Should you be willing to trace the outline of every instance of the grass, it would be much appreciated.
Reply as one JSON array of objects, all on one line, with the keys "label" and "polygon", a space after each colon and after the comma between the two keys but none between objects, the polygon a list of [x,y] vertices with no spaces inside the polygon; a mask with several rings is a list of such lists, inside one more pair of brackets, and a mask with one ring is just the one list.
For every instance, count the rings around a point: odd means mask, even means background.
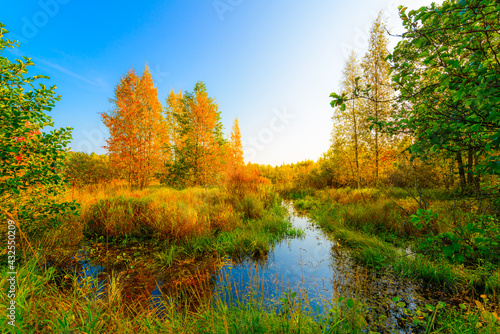
[{"label": "grass", "polygon": [[[415,215],[420,206],[418,202],[421,197],[414,197],[408,191],[393,189],[333,189],[298,195],[295,204],[299,209],[307,211],[323,229],[333,234],[352,249],[355,259],[367,266],[380,270],[391,269],[396,275],[422,280],[438,286],[452,289],[468,290],[472,289],[478,294],[487,293],[497,301],[500,290],[498,270],[498,263],[488,261],[496,257],[489,256],[482,261],[477,251],[471,259],[478,261],[461,264],[449,260],[441,250],[448,244],[443,241],[443,245],[433,244],[433,249],[424,254],[420,250],[420,246],[428,237],[455,231],[456,226],[465,226],[476,220],[480,205],[474,203],[469,200],[460,202],[446,196],[443,190],[428,190],[421,203],[425,203],[428,208],[439,215],[421,229],[417,228],[410,220],[410,215]],[[474,242],[482,236],[469,234],[467,242]]]},{"label": "grass", "polygon": [[[194,188],[183,190],[155,187],[131,192],[117,184],[115,188],[101,188],[67,195],[77,197],[82,205],[80,217],[70,218],[61,226],[28,243],[17,267],[16,330],[7,324],[8,317],[0,317],[0,331],[16,333],[337,333],[357,333],[366,332],[368,314],[359,300],[344,298],[325,300],[330,310],[320,315],[308,308],[307,292],[288,292],[279,298],[278,309],[267,302],[257,288],[235,299],[227,299],[228,294],[213,294],[212,272],[217,272],[221,257],[227,254],[247,256],[261,256],[267,253],[271,244],[284,237],[302,236],[303,231],[291,229],[279,199],[269,188],[241,193],[235,196],[226,190]],[[362,190],[342,189],[317,192],[305,191],[296,196],[296,206],[303,212],[308,211],[323,229],[333,234],[339,242],[352,250],[352,254],[358,262],[380,271],[389,269],[402,276],[423,279],[441,288],[462,286],[485,292],[481,297],[470,298],[471,303],[432,309],[432,305],[415,311],[405,310],[405,305],[399,305],[408,321],[413,321],[424,331],[446,333],[498,333],[498,318],[494,311],[500,284],[500,270],[487,263],[471,268],[449,263],[442,257],[431,258],[424,254],[409,254],[405,251],[428,231],[415,230],[404,212],[415,213],[419,206],[401,189],[378,190],[374,189]],[[101,276],[82,278],[79,274],[57,270],[59,258],[70,259],[80,247],[82,242],[90,243],[89,256],[108,267],[106,279]],[[470,208],[459,207],[447,200],[442,192],[430,193],[430,205],[441,213],[434,227],[441,231],[448,231],[457,219],[462,219]],[[152,273],[156,270],[171,272],[170,281],[164,284],[163,289],[187,288],[160,301],[151,299],[151,291],[156,287]],[[0,288],[6,291],[9,287],[7,268],[1,267]],[[142,292],[130,299],[130,283],[139,281]],[[9,299],[5,293],[0,296],[0,307],[7,309]]]},{"label": "grass", "polygon": [[[267,302],[261,293],[259,282],[247,293],[235,296],[228,290],[234,283],[226,281],[222,293],[213,294],[209,279],[178,294],[159,300],[152,297],[141,301],[131,302],[125,299],[123,293],[124,288],[120,274],[113,273],[111,279],[102,284],[97,277],[83,280],[76,274],[69,277],[71,288],[62,294],[54,280],[56,274],[52,268],[40,268],[35,258],[18,267],[18,285],[16,329],[7,324],[8,318],[0,316],[0,329],[2,333],[206,333],[365,333],[367,312],[361,303],[353,299],[339,297],[331,300],[325,299],[329,311],[319,315],[312,311],[305,291],[287,291],[279,298],[277,307]],[[403,311],[405,321],[414,322],[423,331],[446,333],[498,333],[498,314],[488,311],[490,302],[486,296],[470,305],[463,304],[459,306],[429,305],[414,311],[408,310],[402,302],[397,307]],[[6,267],[1,272],[0,288],[5,290],[9,284],[6,280]],[[5,307],[9,300],[3,293],[0,297],[0,306]],[[188,304],[186,294],[192,301]]]},{"label": "grass", "polygon": [[396,259],[392,264],[392,268],[397,275],[410,278],[414,277],[419,278],[427,282],[436,284],[438,286],[442,286],[453,287],[462,280],[460,271],[452,265],[444,261],[433,261],[426,257],[416,253],[413,257],[403,256]]},{"label": "grass", "polygon": [[180,191],[168,188],[158,188],[132,192],[128,194],[97,200],[82,214],[82,219],[85,226],[84,232],[90,235],[99,236],[105,236],[113,238],[122,237],[128,237],[157,238],[163,240],[175,240],[201,237],[209,234],[212,230],[221,231],[226,231],[237,227],[241,222],[235,209],[221,191],[217,189],[207,189],[193,188]]}]

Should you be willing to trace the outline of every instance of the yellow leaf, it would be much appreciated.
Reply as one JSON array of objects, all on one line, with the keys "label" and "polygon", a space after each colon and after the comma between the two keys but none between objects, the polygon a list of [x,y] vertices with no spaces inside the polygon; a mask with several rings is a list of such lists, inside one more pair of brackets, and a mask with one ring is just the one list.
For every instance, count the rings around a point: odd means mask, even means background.
[{"label": "yellow leaf", "polygon": [[487,311],[482,311],[481,314],[482,318],[489,323],[494,323],[496,319],[495,318],[492,313],[491,313]]}]

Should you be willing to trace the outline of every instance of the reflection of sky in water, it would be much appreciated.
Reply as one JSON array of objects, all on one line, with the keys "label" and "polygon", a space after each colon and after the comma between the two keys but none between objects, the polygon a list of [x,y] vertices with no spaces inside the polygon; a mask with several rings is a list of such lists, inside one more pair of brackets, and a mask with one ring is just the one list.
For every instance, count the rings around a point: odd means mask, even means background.
[{"label": "reflection of sky in water", "polygon": [[[85,259],[80,262],[82,266],[82,272],[78,275],[77,279],[77,283],[79,283],[81,287],[88,282],[89,282],[91,289],[95,290],[96,297],[102,297],[104,292],[105,282],[97,280],[98,276],[104,269],[102,266],[96,265],[91,264],[90,260],[88,259],[88,255],[85,251],[81,250],[79,253],[79,258]],[[95,283],[98,282],[98,286],[96,288]]]},{"label": "reflection of sky in water", "polygon": [[[229,264],[224,267],[216,279],[216,292],[225,299],[235,300],[238,294],[243,294],[252,290],[263,291],[265,298],[270,299],[270,303],[279,304],[279,298],[290,289],[299,292],[299,288],[305,292],[310,303],[311,308],[315,311],[322,312],[334,305],[340,296],[354,298],[359,301],[365,302],[369,312],[380,311],[382,302],[397,296],[403,301],[407,303],[409,308],[415,309],[417,303],[415,288],[410,282],[403,280],[394,281],[390,277],[369,272],[361,266],[357,266],[351,258],[349,252],[327,237],[321,230],[305,218],[292,216],[293,227],[305,229],[305,237],[298,239],[285,240],[275,245],[266,262],[258,263],[248,259],[239,264]],[[385,315],[391,318],[401,314],[400,310],[389,307]],[[231,289],[225,288],[227,282],[231,283]]]},{"label": "reflection of sky in water", "polygon": [[[215,279],[214,298],[222,297],[223,301],[238,300],[253,289],[263,293],[268,305],[280,306],[279,298],[290,289],[297,292],[296,301],[300,298],[302,290],[313,311],[323,312],[335,304],[339,297],[353,298],[364,303],[369,313],[382,314],[391,319],[391,325],[396,328],[396,318],[402,315],[401,310],[396,309],[393,305],[388,307],[387,301],[396,295],[412,309],[416,309],[417,297],[415,290],[416,286],[405,280],[394,281],[388,276],[369,272],[354,263],[349,252],[330,239],[317,227],[307,219],[291,215],[293,228],[302,228],[305,232],[305,237],[284,240],[276,244],[270,251],[265,261],[244,260],[240,263],[229,263],[222,268]],[[84,285],[83,278],[88,277],[93,290],[98,274],[104,270],[102,266],[92,265],[84,252],[79,257],[85,259],[81,261],[82,271],[78,278],[78,283]],[[150,308],[154,310],[160,318],[165,310],[164,300],[161,289],[163,282],[159,280],[151,294]],[[97,296],[104,296],[104,281],[100,281],[97,291]],[[405,333],[405,330],[397,329],[396,332]],[[231,287],[225,286],[229,282]]]},{"label": "reflection of sky in water", "polygon": [[251,281],[263,291],[266,297],[279,297],[290,288],[296,292],[299,287],[307,289],[308,298],[312,306],[317,303],[319,295],[325,298],[330,298],[332,287],[330,281],[334,271],[331,266],[330,251],[333,243],[323,235],[320,230],[313,227],[306,219],[293,217],[293,227],[305,229],[306,233],[305,238],[285,240],[275,245],[274,249],[270,252],[268,260],[263,264],[258,264],[248,259],[239,264],[225,267],[221,270],[221,274],[217,279],[218,287],[228,276],[230,282],[237,287],[239,292],[248,292],[251,288]]},{"label": "reflection of sky in water", "polygon": [[162,295],[161,288],[163,284],[162,280],[157,282],[156,283],[156,288],[152,291],[151,296],[151,303],[150,308],[155,310],[155,312],[158,317],[162,317],[164,312],[166,308],[164,304],[164,299]]}]

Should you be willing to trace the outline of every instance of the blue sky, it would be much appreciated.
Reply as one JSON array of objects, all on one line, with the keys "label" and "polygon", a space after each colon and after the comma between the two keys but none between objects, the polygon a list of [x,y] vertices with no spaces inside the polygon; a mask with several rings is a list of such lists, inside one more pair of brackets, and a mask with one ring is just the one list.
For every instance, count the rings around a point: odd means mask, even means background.
[{"label": "blue sky", "polygon": [[133,67],[140,74],[147,62],[152,72],[162,104],[170,90],[192,90],[197,81],[205,81],[210,96],[214,96],[219,104],[226,133],[230,131],[234,118],[239,117],[246,161],[275,165],[319,158],[328,148],[332,125],[329,93],[337,90],[347,53],[352,48],[360,54],[365,52],[369,27],[379,11],[383,11],[392,32],[401,32],[397,8],[401,4],[415,9],[432,1],[425,0],[401,1],[389,0],[317,1],[253,0],[193,0],[149,1],[42,0],[38,1],[9,1],[3,3],[0,18],[10,32],[6,37],[20,40],[20,48],[6,55],[10,58],[28,56],[36,63],[31,74],[45,74],[52,78],[45,85],[56,85],[61,99],[51,113],[57,127],[74,127],[71,150],[104,153],[104,139],[109,135],[98,114],[113,107],[109,101],[121,76]]}]

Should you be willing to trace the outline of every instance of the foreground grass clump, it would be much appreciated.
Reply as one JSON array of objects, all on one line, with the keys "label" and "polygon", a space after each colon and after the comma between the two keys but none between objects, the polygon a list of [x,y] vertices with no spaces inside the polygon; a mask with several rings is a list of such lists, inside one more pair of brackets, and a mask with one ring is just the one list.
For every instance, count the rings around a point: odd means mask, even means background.
[{"label": "foreground grass clump", "polygon": [[233,196],[223,189],[190,188],[182,190],[169,188],[156,187],[96,200],[88,204],[81,217],[84,234],[91,238],[122,241],[132,240],[153,241],[161,246],[161,250],[157,255],[159,262],[165,267],[170,267],[176,257],[187,256],[197,256],[215,251],[219,254],[248,253],[255,255],[267,252],[271,243],[287,235],[294,235],[298,232],[290,229],[286,209],[282,207],[279,197],[270,189],[264,187],[238,196]]}]

